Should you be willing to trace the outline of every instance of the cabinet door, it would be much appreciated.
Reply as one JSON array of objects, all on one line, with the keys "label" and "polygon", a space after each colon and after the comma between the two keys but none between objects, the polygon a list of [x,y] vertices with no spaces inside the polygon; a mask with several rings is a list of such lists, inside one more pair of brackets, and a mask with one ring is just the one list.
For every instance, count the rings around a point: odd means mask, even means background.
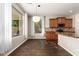
[{"label": "cabinet door", "polygon": [[46,34],[44,35],[46,35],[46,39],[49,40],[51,40],[51,32],[47,31],[46,30]]},{"label": "cabinet door", "polygon": [[51,28],[57,28],[58,24],[58,23],[57,19],[50,19],[50,25],[49,23],[50,27]]},{"label": "cabinet door", "polygon": [[67,18],[64,17],[59,17],[57,18],[58,20],[59,25],[60,24],[65,23],[65,19]]},{"label": "cabinet door", "polygon": [[67,28],[71,28],[72,26],[72,19],[66,19],[65,22],[65,27]]},{"label": "cabinet door", "polygon": [[50,31],[46,31],[46,40],[50,41],[51,40],[58,40],[58,34],[55,33],[57,32]]}]

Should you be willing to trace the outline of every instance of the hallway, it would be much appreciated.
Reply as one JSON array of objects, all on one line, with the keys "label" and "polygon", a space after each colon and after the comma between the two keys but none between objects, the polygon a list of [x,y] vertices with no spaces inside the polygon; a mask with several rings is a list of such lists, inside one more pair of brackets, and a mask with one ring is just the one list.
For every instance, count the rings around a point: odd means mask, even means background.
[{"label": "hallway", "polygon": [[8,56],[71,56],[71,54],[70,54],[61,47],[59,45],[56,49],[56,45],[52,42],[51,41],[48,45],[46,41],[47,40],[41,39],[30,39],[27,41],[18,48]]}]

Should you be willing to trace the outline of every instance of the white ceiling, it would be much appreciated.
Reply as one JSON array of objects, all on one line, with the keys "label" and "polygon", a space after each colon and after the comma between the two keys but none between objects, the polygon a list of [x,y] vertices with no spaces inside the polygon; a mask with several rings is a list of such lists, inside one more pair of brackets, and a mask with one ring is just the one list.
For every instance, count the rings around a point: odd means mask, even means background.
[{"label": "white ceiling", "polygon": [[[27,3],[21,3],[20,5],[22,6],[29,15],[35,16],[37,14],[37,15],[42,16],[67,16],[77,13],[79,13],[79,3],[31,3],[33,4]],[[38,9],[37,7],[37,12],[36,14],[36,10],[37,5],[41,5],[40,6]],[[68,12],[71,10],[72,10],[72,13]]]}]

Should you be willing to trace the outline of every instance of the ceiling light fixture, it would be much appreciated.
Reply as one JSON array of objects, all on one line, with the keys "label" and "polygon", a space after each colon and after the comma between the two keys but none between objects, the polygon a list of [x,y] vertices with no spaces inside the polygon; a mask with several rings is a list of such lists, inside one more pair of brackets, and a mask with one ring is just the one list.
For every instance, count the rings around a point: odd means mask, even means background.
[{"label": "ceiling light fixture", "polygon": [[72,13],[72,10],[69,10],[70,13]]},{"label": "ceiling light fixture", "polygon": [[33,21],[35,22],[39,22],[40,21],[40,17],[38,16],[33,16]]},{"label": "ceiling light fixture", "polygon": [[40,8],[40,5],[37,5],[36,8],[36,16],[33,16],[33,21],[35,22],[39,22],[40,20],[40,16],[37,16],[37,12],[39,12],[37,10],[39,6]]}]

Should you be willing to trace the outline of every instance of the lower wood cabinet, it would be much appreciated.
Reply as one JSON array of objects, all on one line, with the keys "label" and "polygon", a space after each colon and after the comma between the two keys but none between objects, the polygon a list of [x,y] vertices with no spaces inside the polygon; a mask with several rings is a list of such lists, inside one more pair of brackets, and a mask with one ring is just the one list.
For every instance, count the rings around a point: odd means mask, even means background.
[{"label": "lower wood cabinet", "polygon": [[56,32],[52,31],[46,31],[45,36],[46,36],[46,40],[49,41],[56,41],[57,44],[58,42],[58,34]]}]

